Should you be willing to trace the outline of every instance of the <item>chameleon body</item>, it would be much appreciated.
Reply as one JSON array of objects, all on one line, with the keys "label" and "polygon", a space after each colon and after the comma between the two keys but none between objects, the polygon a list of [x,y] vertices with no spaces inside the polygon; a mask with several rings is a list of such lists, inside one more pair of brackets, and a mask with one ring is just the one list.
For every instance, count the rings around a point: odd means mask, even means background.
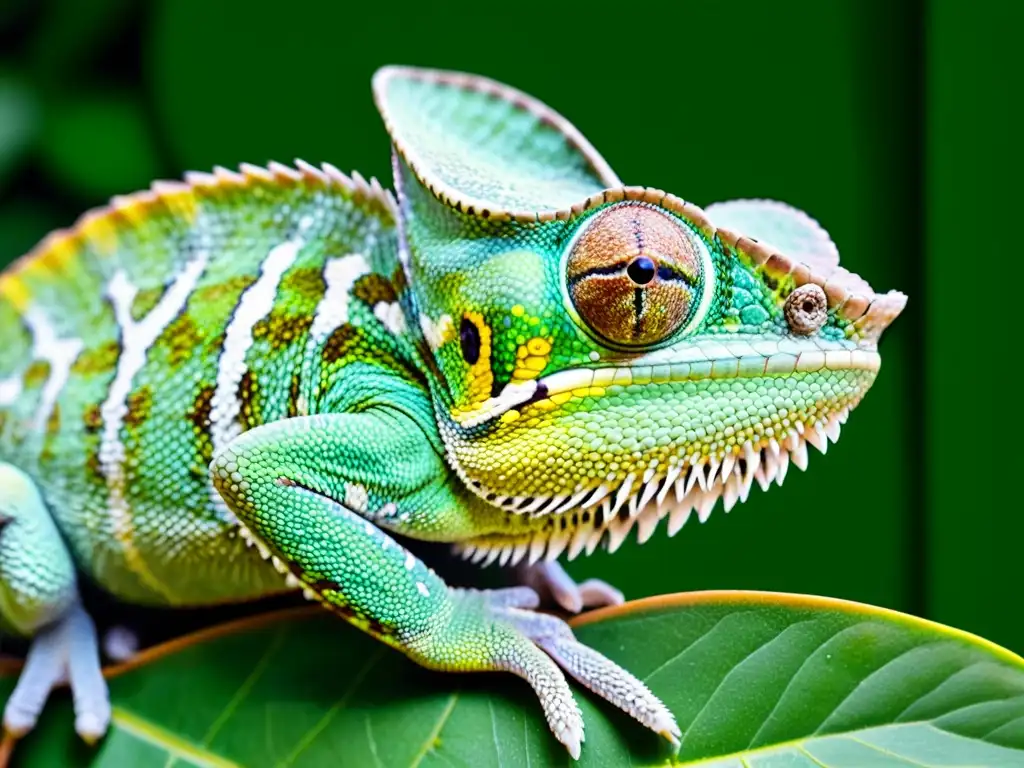
[{"label": "chameleon body", "polygon": [[78,602],[78,573],[129,603],[174,606],[210,605],[296,589],[428,667],[454,671],[507,670],[533,684],[554,734],[578,756],[584,723],[560,668],[670,740],[680,735],[673,717],[641,681],[576,641],[565,623],[536,609],[538,594],[527,586],[485,592],[450,588],[393,536],[452,543],[472,560],[525,565],[529,581],[550,587],[569,608],[618,599],[601,583],[575,588],[553,561],[620,544],[632,530],[644,542],[662,522],[673,535],[694,512],[704,521],[720,498],[727,508],[807,462],[807,442],[823,450],[877,376],[879,335],[905,305],[899,293],[880,294],[838,265],[838,254],[824,230],[800,211],[768,201],[733,201],[702,209],[656,189],[624,186],[588,142],[560,116],[522,93],[480,77],[388,67],[374,78],[374,94],[393,143],[396,194],[327,166],[221,169],[120,199],[50,237],[0,276],[0,618],[7,629],[35,636],[25,670],[5,712],[5,727],[17,735],[32,727],[53,683],[70,676],[79,733],[90,739],[104,733],[109,715],[92,624]]}]

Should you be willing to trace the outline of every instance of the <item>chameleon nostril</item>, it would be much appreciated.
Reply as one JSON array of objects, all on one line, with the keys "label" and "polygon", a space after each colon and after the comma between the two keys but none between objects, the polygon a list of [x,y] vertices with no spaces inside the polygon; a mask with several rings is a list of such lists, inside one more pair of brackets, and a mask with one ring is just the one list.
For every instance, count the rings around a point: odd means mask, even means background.
[{"label": "chameleon nostril", "polygon": [[639,285],[647,285],[655,276],[657,271],[657,267],[653,260],[645,256],[639,256],[627,265],[627,274],[632,281]]}]

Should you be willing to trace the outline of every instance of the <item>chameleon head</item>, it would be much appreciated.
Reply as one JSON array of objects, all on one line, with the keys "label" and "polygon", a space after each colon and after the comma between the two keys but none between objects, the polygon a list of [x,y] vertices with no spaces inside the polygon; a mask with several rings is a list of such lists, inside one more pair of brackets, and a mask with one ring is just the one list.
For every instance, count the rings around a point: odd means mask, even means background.
[{"label": "chameleon head", "polygon": [[[413,289],[413,304],[435,367],[434,402],[451,464],[471,488],[491,503],[527,517],[571,518],[570,528],[588,528],[588,549],[605,538],[614,547],[635,523],[643,540],[666,515],[673,533],[694,509],[703,520],[721,497],[727,508],[747,495],[753,483],[782,482],[790,463],[805,467],[809,442],[823,451],[872,384],[879,369],[878,337],[906,304],[902,293],[876,294],[864,280],[839,267],[837,250],[825,231],[806,214],[777,202],[740,200],[711,206],[705,211],[659,190],[623,186],[573,127],[529,98],[488,81],[416,70],[384,70],[375,87],[395,144],[405,261]],[[441,140],[423,121],[449,98],[475,115],[474,136],[483,137],[481,146],[450,131]],[[499,117],[484,131],[488,104]],[[414,96],[424,101],[405,114]]]}]

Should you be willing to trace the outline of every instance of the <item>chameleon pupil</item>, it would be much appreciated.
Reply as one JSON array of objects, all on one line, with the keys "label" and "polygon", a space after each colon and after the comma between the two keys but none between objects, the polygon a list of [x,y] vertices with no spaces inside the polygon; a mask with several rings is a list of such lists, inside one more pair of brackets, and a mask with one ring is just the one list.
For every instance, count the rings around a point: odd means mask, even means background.
[{"label": "chameleon pupil", "polygon": [[479,331],[475,324],[467,318],[463,318],[460,327],[460,344],[463,356],[466,362],[472,365],[476,364],[479,360],[481,341]]},{"label": "chameleon pupil", "polygon": [[657,271],[655,263],[649,258],[645,256],[640,256],[632,261],[627,267],[627,274],[633,282],[639,285],[645,285],[653,280]]}]

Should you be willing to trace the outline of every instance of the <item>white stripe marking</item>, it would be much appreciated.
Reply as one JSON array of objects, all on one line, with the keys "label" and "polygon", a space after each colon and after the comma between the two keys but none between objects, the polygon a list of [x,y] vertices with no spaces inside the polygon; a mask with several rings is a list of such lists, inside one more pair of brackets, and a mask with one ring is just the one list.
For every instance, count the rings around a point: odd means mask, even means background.
[{"label": "white stripe marking", "polygon": [[134,547],[132,539],[134,531],[131,511],[125,496],[125,450],[120,435],[128,409],[127,402],[134,378],[144,366],[147,352],[159,336],[184,307],[207,264],[208,254],[200,251],[184,268],[146,317],[137,322],[132,318],[131,307],[138,289],[130,283],[124,270],[118,271],[107,286],[107,296],[111,301],[121,336],[121,352],[118,359],[117,369],[106,399],[101,408],[103,424],[99,454],[101,470],[108,484],[108,506],[116,538],[123,546],[126,559],[133,570],[157,590],[165,593],[163,586],[154,581]]},{"label": "white stripe marking", "polygon": [[329,260],[324,268],[325,292],[316,309],[310,332],[309,348],[313,349],[324,343],[333,331],[348,321],[348,306],[351,291],[356,281],[362,276],[370,272],[370,267],[362,254],[355,253]]},{"label": "white stripe marking", "polygon": [[[259,278],[242,295],[226,330],[224,343],[219,362],[214,395],[211,402],[210,420],[213,449],[215,454],[243,431],[238,419],[241,407],[237,394],[238,386],[247,369],[245,358],[254,341],[253,327],[272,311],[281,278],[295,260],[304,243],[302,239],[293,239],[272,247],[264,261]],[[219,500],[219,495],[213,490],[213,497]]]},{"label": "white stripe marking", "polygon": [[[71,367],[83,347],[83,342],[77,338],[59,338],[45,310],[32,305],[26,313],[24,319],[33,336],[33,359],[46,361],[50,367],[48,377],[42,391],[33,422],[33,430],[37,434],[44,430],[59,396],[69,376]],[[19,380],[14,397],[21,393],[21,384]]]},{"label": "white stripe marking", "polygon": [[374,314],[388,330],[395,335],[401,335],[405,333],[406,329],[405,317],[401,306],[398,301],[392,302],[378,301],[373,308]]},{"label": "white stripe marking", "polygon": [[13,404],[22,392],[22,376],[17,374],[0,381],[0,406],[9,406]]}]

